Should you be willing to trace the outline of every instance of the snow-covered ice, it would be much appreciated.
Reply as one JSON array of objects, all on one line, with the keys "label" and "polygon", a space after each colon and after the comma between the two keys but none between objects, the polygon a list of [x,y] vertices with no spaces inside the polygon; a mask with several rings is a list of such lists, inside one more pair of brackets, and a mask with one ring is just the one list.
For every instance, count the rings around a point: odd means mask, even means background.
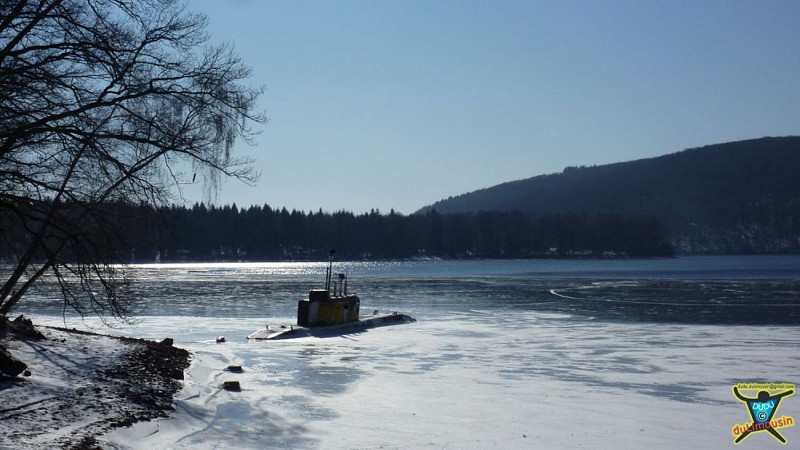
[{"label": "snow-covered ice", "polygon": [[[733,442],[732,426],[748,421],[746,408],[731,395],[732,384],[747,381],[794,381],[800,366],[800,329],[788,327],[719,326],[605,322],[563,314],[522,312],[498,325],[486,321],[479,310],[346,336],[270,342],[247,342],[243,336],[264,324],[262,319],[228,319],[148,317],[133,330],[115,330],[143,337],[175,336],[176,344],[192,351],[195,357],[171,417],[105,434],[100,441],[109,448],[588,448],[728,448]],[[224,380],[239,380],[243,391],[233,393],[219,388]],[[790,397],[781,412],[797,414],[800,408]],[[790,443],[800,441],[796,427],[782,431]],[[770,435],[749,436],[748,440],[772,444]],[[244,366],[240,375],[224,370],[230,363]],[[226,335],[226,343],[215,343],[216,335]]]},{"label": "snow-covered ice", "polygon": [[[749,422],[747,407],[733,396],[732,385],[745,382],[798,384],[800,331],[800,258],[702,258],[666,260],[595,261],[506,261],[354,263],[344,266],[362,300],[362,310],[398,310],[417,318],[417,322],[326,338],[311,337],[279,341],[247,341],[245,336],[267,325],[292,324],[296,305],[325,265],[272,264],[142,266],[133,275],[142,297],[138,324],[108,329],[94,319],[67,319],[67,326],[157,340],[169,337],[194,355],[171,417],[109,432],[98,439],[105,448],[132,449],[169,448],[458,448],[587,448],[614,449],[731,448],[734,425]],[[60,312],[42,297],[34,323],[64,326]],[[741,443],[742,449],[781,445],[768,433],[754,433]],[[800,418],[800,398],[786,397],[779,414]],[[791,446],[800,443],[798,427],[780,429]],[[240,381],[241,393],[220,389],[224,381]],[[228,365],[242,365],[243,373],[226,372]]]}]

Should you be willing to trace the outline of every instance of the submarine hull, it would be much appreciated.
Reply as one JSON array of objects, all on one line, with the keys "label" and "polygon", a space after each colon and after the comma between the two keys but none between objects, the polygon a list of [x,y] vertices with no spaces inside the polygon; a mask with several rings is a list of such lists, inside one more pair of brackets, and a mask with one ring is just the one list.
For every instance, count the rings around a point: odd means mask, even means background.
[{"label": "submarine hull", "polygon": [[266,328],[258,330],[246,337],[251,340],[277,340],[307,337],[327,337],[343,335],[360,332],[366,329],[412,322],[417,320],[405,314],[392,313],[390,314],[380,314],[368,316],[354,321],[334,325],[307,327],[298,326],[287,328]]}]

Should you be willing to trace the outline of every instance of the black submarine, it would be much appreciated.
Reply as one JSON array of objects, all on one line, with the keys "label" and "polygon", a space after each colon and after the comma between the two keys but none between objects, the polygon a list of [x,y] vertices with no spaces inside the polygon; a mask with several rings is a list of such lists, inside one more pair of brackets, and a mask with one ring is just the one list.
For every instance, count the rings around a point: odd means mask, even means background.
[{"label": "black submarine", "polygon": [[360,298],[354,293],[348,292],[347,275],[339,272],[333,280],[333,258],[336,252],[332,249],[329,254],[329,263],[326,273],[324,288],[316,288],[309,291],[308,298],[298,301],[296,326],[283,326],[275,328],[268,327],[255,331],[246,337],[252,340],[276,340],[311,336],[324,337],[353,333],[371,328],[413,322],[417,321],[413,317],[396,312],[380,314],[376,309],[370,315],[360,316]]}]

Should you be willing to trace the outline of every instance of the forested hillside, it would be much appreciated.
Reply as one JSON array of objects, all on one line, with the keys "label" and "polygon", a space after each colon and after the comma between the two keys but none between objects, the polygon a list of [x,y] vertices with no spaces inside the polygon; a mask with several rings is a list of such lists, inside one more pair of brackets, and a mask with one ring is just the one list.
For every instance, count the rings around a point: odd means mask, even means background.
[{"label": "forested hillside", "polygon": [[[518,213],[440,214],[433,212],[421,215],[381,214],[376,211],[366,214],[289,211],[256,206],[240,209],[233,205],[219,208],[196,204],[192,208],[180,207],[164,208],[154,213],[147,208],[117,203],[105,205],[104,222],[96,224],[97,232],[107,236],[106,248],[124,262],[183,261],[248,261],[325,260],[331,246],[336,248],[338,257],[345,259],[396,259],[422,257],[464,258],[587,257],[666,256],[672,254],[662,226],[652,218],[599,215],[549,215],[533,217]],[[0,257],[9,256],[15,251],[14,226],[6,221],[3,225],[4,238],[0,244]],[[80,251],[64,251],[66,258],[81,258]]]},{"label": "forested hillside", "polygon": [[528,214],[592,214],[639,215],[655,217],[664,224],[676,250],[687,253],[773,253],[800,252],[800,136],[758,139],[706,146],[659,157],[593,167],[571,167],[558,174],[544,175],[508,183],[447,199],[422,209],[422,213],[433,210],[443,213],[490,211],[518,211]]}]

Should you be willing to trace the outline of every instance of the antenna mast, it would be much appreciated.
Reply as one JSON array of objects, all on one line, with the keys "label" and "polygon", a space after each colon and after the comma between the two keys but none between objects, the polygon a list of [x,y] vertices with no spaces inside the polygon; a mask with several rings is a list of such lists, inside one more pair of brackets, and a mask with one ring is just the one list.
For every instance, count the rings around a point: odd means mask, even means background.
[{"label": "antenna mast", "polygon": [[332,263],[335,253],[335,249],[331,249],[329,253],[329,266],[326,273],[326,281],[325,288],[326,290],[330,290],[330,286],[332,273]]}]

